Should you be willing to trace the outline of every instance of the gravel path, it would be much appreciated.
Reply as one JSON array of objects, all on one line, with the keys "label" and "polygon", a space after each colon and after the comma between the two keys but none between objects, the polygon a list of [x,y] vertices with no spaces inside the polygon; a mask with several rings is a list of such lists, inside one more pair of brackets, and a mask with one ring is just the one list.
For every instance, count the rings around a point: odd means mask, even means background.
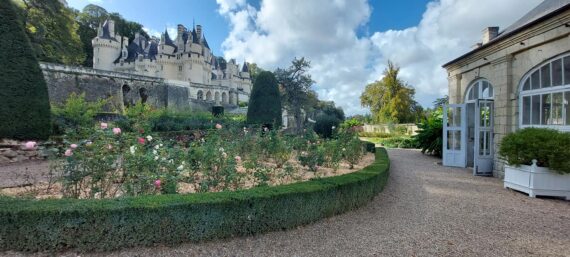
[{"label": "gravel path", "polygon": [[[436,159],[412,150],[390,150],[391,165],[391,177],[385,190],[368,205],[355,211],[323,220],[314,224],[286,231],[273,232],[251,237],[237,238],[197,244],[190,243],[172,247],[163,246],[148,248],[127,249],[117,252],[91,255],[86,253],[80,256],[297,256],[570,256],[570,202],[551,199],[533,199],[523,194],[503,189],[501,180],[495,178],[473,177],[468,169],[450,168],[439,166]],[[75,256],[72,252],[65,256]]]}]

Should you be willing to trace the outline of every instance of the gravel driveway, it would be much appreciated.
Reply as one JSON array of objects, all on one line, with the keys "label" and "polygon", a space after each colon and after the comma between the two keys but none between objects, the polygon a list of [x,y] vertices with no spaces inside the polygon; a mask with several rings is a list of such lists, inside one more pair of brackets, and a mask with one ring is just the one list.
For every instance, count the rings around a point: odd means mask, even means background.
[{"label": "gravel driveway", "polygon": [[[436,163],[438,159],[424,155],[414,150],[388,150],[392,162],[390,179],[385,190],[368,205],[358,210],[324,220],[311,225],[291,230],[268,233],[256,236],[196,244],[190,243],[178,246],[128,249],[117,252],[96,254],[92,256],[305,256],[570,256],[570,202],[551,199],[533,199],[523,194],[503,189],[501,180],[495,178],[473,177],[468,169],[442,167]],[[72,252],[65,256],[75,256]]]}]

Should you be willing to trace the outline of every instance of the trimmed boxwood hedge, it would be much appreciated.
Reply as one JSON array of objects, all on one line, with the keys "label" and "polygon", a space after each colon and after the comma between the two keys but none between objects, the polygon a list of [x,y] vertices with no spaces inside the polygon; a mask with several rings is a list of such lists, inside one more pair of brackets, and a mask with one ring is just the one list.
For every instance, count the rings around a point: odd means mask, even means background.
[{"label": "trimmed boxwood hedge", "polygon": [[73,248],[82,251],[104,251],[133,246],[149,246],[157,244],[173,244],[188,241],[198,241],[235,236],[250,235],[262,232],[291,228],[313,222],[317,220],[354,209],[367,203],[385,187],[389,173],[389,160],[385,149],[379,147],[376,152],[376,161],[371,165],[359,171],[344,175],[273,187],[260,187],[236,192],[202,193],[183,195],[161,195],[103,200],[58,199],[52,200],[26,200],[10,198],[0,198],[0,250],[35,251],[55,251]]}]

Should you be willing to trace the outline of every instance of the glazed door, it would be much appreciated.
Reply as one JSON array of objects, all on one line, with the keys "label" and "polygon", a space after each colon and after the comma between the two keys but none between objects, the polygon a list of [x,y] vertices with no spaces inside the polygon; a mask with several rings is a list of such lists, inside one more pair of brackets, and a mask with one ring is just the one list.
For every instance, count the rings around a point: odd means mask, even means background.
[{"label": "glazed door", "polygon": [[452,104],[444,106],[443,113],[443,166],[466,167],[466,104]]},{"label": "glazed door", "polygon": [[477,176],[492,176],[493,168],[493,125],[493,100],[478,100],[475,109],[475,133],[474,156],[474,166],[473,174]]}]

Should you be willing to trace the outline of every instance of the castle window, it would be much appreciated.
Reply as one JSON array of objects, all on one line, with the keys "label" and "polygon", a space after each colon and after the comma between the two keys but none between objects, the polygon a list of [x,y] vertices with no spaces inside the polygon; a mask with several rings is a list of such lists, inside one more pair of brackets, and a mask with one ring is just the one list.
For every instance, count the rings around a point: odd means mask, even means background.
[{"label": "castle window", "polygon": [[178,67],[180,72],[181,72],[183,67],[181,66]]},{"label": "castle window", "polygon": [[164,66],[162,64],[161,67],[161,71],[164,70]]}]

